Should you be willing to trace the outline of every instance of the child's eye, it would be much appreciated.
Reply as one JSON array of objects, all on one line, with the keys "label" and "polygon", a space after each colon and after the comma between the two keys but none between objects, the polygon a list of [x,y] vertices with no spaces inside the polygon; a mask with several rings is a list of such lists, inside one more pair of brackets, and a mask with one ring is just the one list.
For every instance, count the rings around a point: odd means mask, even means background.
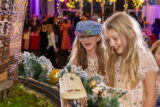
[{"label": "child's eye", "polygon": [[81,36],[78,38],[84,38],[86,36]]},{"label": "child's eye", "polygon": [[87,35],[89,36],[85,36],[88,38],[95,36],[96,35]]},{"label": "child's eye", "polygon": [[87,38],[94,37],[92,36],[87,36]]},{"label": "child's eye", "polygon": [[112,39],[116,41],[117,39],[118,38],[114,38]]}]

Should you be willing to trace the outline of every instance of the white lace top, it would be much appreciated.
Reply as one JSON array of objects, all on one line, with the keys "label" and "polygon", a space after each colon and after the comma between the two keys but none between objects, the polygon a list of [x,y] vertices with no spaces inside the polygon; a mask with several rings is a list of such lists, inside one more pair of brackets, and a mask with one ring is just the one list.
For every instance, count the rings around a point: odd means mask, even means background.
[{"label": "white lace top", "polygon": [[[141,50],[139,50],[139,57],[140,63],[138,73],[139,77],[139,81],[135,89],[132,89],[132,90],[128,88],[128,93],[120,99],[120,104],[124,107],[141,107],[143,106],[144,98],[145,100],[144,90],[144,86],[143,82],[145,78],[145,73],[148,72],[152,72],[150,71],[157,72],[159,69],[155,60],[151,53],[152,52],[145,52]],[[124,78],[124,76],[120,71],[120,64],[122,59],[120,57],[115,66],[115,88],[121,88],[126,89],[124,83],[122,82],[122,78]],[[129,88],[129,83],[128,86]]]},{"label": "white lace top", "polygon": [[104,75],[98,74],[98,66],[99,68],[98,62],[98,58],[88,58],[88,65],[87,69],[85,69],[86,72],[88,76],[93,76],[97,74],[102,76],[103,78],[103,82],[105,82],[106,84],[107,80],[106,75]]},{"label": "white lace top", "polygon": [[98,73],[98,59],[96,58],[88,58],[88,67],[84,70],[87,72],[88,76],[92,76]]}]

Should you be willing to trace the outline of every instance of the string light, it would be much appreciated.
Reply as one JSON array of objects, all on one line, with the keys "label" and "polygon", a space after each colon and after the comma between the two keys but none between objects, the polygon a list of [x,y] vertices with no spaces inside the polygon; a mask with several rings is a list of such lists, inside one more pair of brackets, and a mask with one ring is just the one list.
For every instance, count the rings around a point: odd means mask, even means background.
[{"label": "string light", "polygon": [[57,0],[57,5],[58,17],[58,23],[60,21],[61,17],[61,13],[59,9],[60,6],[59,1],[60,0]]},{"label": "string light", "polygon": [[116,0],[109,0],[110,3],[116,2]]},{"label": "string light", "polygon": [[75,2],[67,2],[66,4],[67,8],[75,8]]},{"label": "string light", "polygon": [[[144,2],[144,0],[132,0],[136,9],[139,9],[137,8],[142,7],[142,5]],[[146,0],[147,4],[148,2],[147,1],[149,0]]]},{"label": "string light", "polygon": [[148,0],[146,0],[146,5],[148,5]]},{"label": "string light", "polygon": [[124,6],[123,6],[126,10],[128,7],[128,2],[127,4],[128,0],[126,0]]},{"label": "string light", "polygon": [[[78,2],[80,1],[78,0],[70,0],[66,2],[66,7],[68,8],[72,8],[72,9],[76,7],[75,5],[77,1]],[[65,1],[63,0],[58,0],[62,3]]]},{"label": "string light", "polygon": [[59,0],[60,2],[64,2],[64,0]]}]

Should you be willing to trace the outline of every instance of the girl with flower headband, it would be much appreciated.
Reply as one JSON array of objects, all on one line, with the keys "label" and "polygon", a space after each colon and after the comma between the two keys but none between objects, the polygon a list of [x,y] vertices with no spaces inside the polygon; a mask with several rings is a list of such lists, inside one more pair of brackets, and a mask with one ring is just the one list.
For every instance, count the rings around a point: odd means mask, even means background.
[{"label": "girl with flower headband", "polygon": [[[159,67],[160,67],[160,40],[157,41],[152,45],[151,50],[156,60]],[[155,106],[160,106],[160,72],[159,70],[156,76],[156,85],[158,100],[157,101],[157,105]]]},{"label": "girl with flower headband", "polygon": [[107,84],[112,87],[117,88],[127,89],[128,93],[120,99],[120,104],[124,107],[153,107],[155,106],[156,96],[156,88],[155,77],[156,73],[159,69],[154,58],[143,40],[142,33],[138,24],[134,19],[125,13],[121,12],[120,12],[113,15],[106,20],[103,25],[102,30],[104,35],[105,35],[107,42],[106,47],[107,45],[106,54],[106,63],[107,63],[106,67],[107,73],[106,71],[107,77]]},{"label": "girl with flower headband", "polygon": [[97,74],[99,74],[103,76],[105,76],[105,58],[104,52],[105,54],[105,49],[104,40],[101,34],[101,24],[98,23],[93,21],[87,20],[89,21],[84,21],[78,22],[76,26],[75,33],[76,37],[73,44],[73,48],[70,56],[70,60],[69,63],[72,64],[77,65],[75,66],[80,66],[86,71],[89,76]]}]

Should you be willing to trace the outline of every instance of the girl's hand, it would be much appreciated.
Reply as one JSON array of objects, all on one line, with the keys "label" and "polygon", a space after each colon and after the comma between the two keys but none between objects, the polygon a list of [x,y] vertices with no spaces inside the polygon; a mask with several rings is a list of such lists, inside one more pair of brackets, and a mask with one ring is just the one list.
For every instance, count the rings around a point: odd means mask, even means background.
[{"label": "girl's hand", "polygon": [[49,50],[50,47],[48,45],[46,49]]}]

